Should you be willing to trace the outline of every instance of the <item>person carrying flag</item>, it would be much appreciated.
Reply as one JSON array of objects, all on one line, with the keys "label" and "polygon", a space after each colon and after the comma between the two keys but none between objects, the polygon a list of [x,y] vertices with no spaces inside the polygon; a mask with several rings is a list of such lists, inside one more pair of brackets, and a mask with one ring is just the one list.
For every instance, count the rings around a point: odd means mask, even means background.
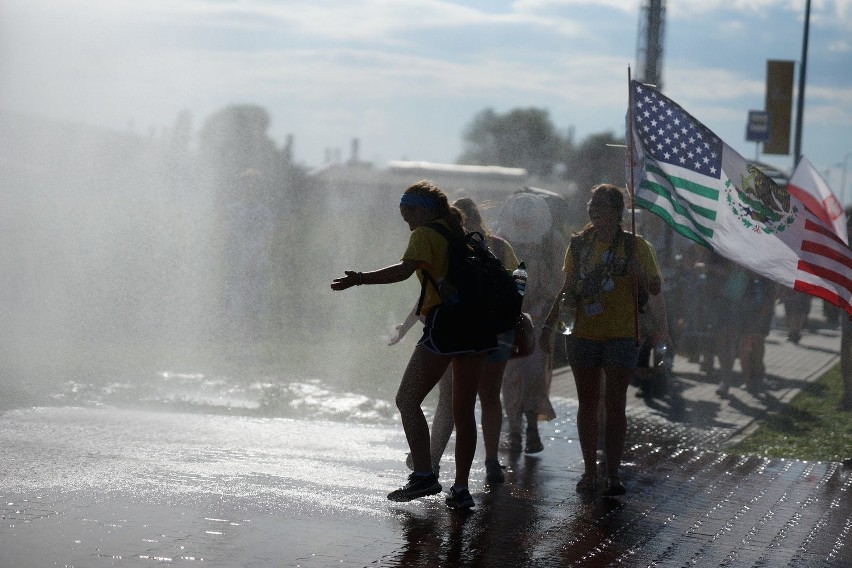
[{"label": "person carrying flag", "polygon": [[564,285],[553,301],[545,320],[540,339],[541,349],[552,351],[552,333],[558,319],[563,293],[576,300],[576,318],[568,346],[568,360],[576,383],[578,400],[577,425],[585,471],[577,485],[577,492],[590,493],[597,490],[598,408],[602,379],[604,383],[605,423],[604,427],[605,477],[604,496],[624,495],[626,489],[620,478],[621,458],[626,435],[626,395],[629,382],[638,359],[639,343],[637,336],[637,291],[642,288],[652,295],[660,294],[662,278],[653,250],[647,241],[623,230],[621,224],[625,209],[625,196],[621,189],[611,184],[601,184],[594,186],[588,206],[589,224],[570,241],[562,269],[565,273]]}]

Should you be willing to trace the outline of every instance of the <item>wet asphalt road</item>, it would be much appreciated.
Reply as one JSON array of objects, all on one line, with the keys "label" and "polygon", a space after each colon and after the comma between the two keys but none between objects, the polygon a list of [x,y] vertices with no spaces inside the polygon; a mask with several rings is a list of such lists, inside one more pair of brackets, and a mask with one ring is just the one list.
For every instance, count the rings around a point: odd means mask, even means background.
[{"label": "wet asphalt road", "polygon": [[[731,402],[710,399],[713,384],[687,372],[672,395],[653,402],[633,397],[624,475],[630,493],[617,499],[580,497],[573,489],[582,468],[574,420],[576,405],[568,395],[554,397],[558,418],[541,426],[547,448],[540,455],[502,455],[509,472],[506,485],[486,488],[480,454],[474,465],[472,492],[478,506],[467,515],[449,512],[440,495],[402,504],[388,502],[384,495],[404,482],[406,443],[396,424],[368,424],[104,407],[26,407],[0,413],[0,442],[5,460],[0,476],[0,567],[201,566],[252,567],[287,566],[780,566],[852,566],[852,472],[838,464],[735,456],[724,452],[725,441],[747,428],[760,407],[771,410],[803,380],[794,365],[829,365],[834,336],[804,340],[796,353],[782,341],[771,344],[771,383],[762,399],[735,388]],[[441,480],[452,479],[452,457],[445,459]]]}]

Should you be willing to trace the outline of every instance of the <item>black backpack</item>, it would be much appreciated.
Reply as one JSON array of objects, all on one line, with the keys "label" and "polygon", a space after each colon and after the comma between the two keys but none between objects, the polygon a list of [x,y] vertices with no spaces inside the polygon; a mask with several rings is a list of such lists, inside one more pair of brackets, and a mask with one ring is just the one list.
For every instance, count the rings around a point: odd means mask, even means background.
[{"label": "black backpack", "polygon": [[426,224],[448,240],[448,271],[446,277],[438,283],[427,270],[422,270],[423,277],[420,297],[417,308],[419,315],[423,302],[428,281],[437,290],[445,305],[461,311],[473,326],[481,326],[496,335],[514,328],[520,314],[523,297],[519,292],[513,278],[506,270],[502,263],[489,249],[483,235],[478,232],[467,233],[463,238],[454,236],[445,226],[439,223]]}]

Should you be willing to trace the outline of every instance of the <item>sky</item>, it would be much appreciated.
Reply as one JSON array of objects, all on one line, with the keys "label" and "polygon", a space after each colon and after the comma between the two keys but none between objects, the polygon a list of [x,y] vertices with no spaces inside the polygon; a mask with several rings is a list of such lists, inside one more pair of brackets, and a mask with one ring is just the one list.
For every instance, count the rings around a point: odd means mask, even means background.
[{"label": "sky", "polygon": [[[208,116],[230,104],[253,104],[266,108],[271,118],[269,134],[281,148],[292,134],[295,160],[311,168],[322,165],[332,150],[349,159],[352,139],[359,139],[360,157],[380,168],[395,159],[454,163],[462,152],[464,128],[486,107],[502,114],[514,108],[545,108],[561,133],[572,132],[576,141],[606,131],[624,136],[628,71],[636,72],[641,0],[144,0],[4,0],[0,6],[0,110],[47,117],[156,136],[172,127],[179,112],[190,110],[196,132]],[[763,110],[767,59],[796,61],[796,86],[802,53],[805,0],[677,0],[667,2],[663,42],[662,90],[746,158],[755,158],[756,144],[745,140],[748,110]],[[801,149],[846,204],[852,202],[852,0],[812,0]],[[790,171],[794,157],[759,154],[759,159]],[[845,172],[847,190],[844,198],[840,184]],[[791,116],[795,133],[796,99]]]}]

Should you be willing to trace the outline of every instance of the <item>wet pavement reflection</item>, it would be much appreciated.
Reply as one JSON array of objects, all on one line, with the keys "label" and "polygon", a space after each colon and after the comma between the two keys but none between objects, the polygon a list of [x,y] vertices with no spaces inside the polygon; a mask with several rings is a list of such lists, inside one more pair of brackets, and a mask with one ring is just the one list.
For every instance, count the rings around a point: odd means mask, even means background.
[{"label": "wet pavement reflection", "polygon": [[[399,426],[378,421],[361,423],[250,416],[237,416],[109,407],[41,407],[12,410],[0,415],[0,440],[6,461],[0,476],[0,566],[204,565],[245,567],[288,566],[320,567],[335,566],[848,566],[852,560],[850,548],[852,474],[838,464],[757,458],[656,441],[670,439],[670,422],[649,422],[635,426],[625,458],[624,480],[630,492],[621,498],[581,497],[573,489],[582,467],[573,418],[577,407],[571,398],[555,398],[559,419],[541,426],[546,448],[540,455],[500,455],[508,467],[506,484],[487,488],[481,454],[474,463],[472,492],[478,506],[466,515],[447,511],[441,495],[401,504],[385,500],[386,493],[404,482],[406,444]],[[442,480],[452,479],[452,457],[442,467]]]},{"label": "wet pavement reflection", "polygon": [[[407,503],[390,503],[385,495],[405,482],[407,445],[391,402],[338,389],[319,380],[271,376],[260,380],[175,372],[101,382],[67,381],[45,397],[12,402],[0,391],[0,567],[203,565],[232,567],[427,566],[731,566],[852,567],[852,472],[839,464],[733,455],[725,450],[732,439],[746,434],[762,416],[782,408],[800,388],[834,364],[840,338],[832,331],[808,334],[795,346],[773,331],[767,343],[767,381],[759,394],[734,385],[729,400],[716,398],[714,380],[688,361],[676,361],[677,377],[656,397],[637,398],[631,386],[623,477],[629,493],[621,498],[583,497],[574,490],[582,469],[570,377],[564,369],[554,376],[555,420],[539,426],[546,450],[536,455],[500,453],[507,468],[506,484],[486,487],[481,443],[471,474],[475,510],[463,515],[447,510],[441,494]],[[451,442],[441,466],[441,482],[448,484],[454,473]]]}]

